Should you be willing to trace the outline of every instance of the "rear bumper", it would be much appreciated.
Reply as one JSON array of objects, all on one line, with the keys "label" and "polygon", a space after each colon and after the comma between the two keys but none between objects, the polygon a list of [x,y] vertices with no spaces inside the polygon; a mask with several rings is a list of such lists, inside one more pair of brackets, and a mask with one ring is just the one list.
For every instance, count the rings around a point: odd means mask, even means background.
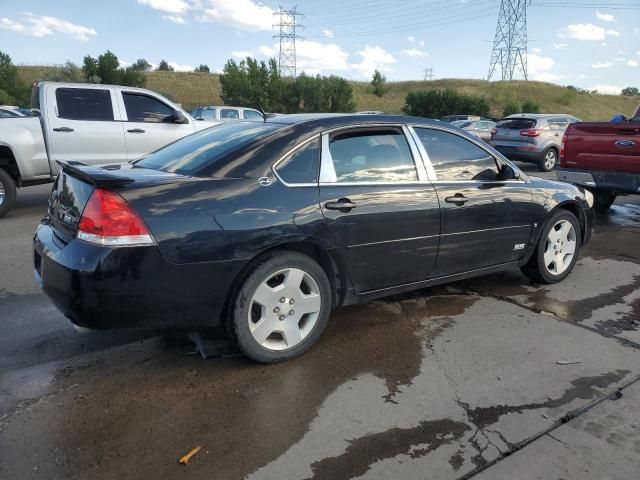
[{"label": "rear bumper", "polygon": [[77,326],[94,329],[139,328],[186,328],[218,324],[230,285],[241,267],[237,262],[224,262],[178,265],[165,262],[156,246],[115,248],[101,247],[77,240],[64,244],[57,238],[48,224],[39,224],[34,237],[34,272],[37,282],[59,310]]},{"label": "rear bumper", "polygon": [[629,194],[640,194],[640,173],[613,172],[607,171],[596,171],[559,168],[556,174],[559,180],[593,189],[607,190],[618,193]]},{"label": "rear bumper", "polygon": [[515,160],[536,163],[544,157],[544,149],[540,149],[537,145],[525,144],[520,146],[502,145],[498,143],[490,142],[493,147],[505,156],[511,160]]}]

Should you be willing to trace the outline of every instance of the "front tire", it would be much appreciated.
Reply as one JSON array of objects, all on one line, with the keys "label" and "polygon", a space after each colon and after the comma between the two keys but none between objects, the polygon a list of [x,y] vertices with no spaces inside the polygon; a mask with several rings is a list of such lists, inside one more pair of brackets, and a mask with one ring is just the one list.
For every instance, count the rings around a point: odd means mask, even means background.
[{"label": "front tire", "polygon": [[313,260],[307,256],[296,252],[281,251],[269,255],[260,261],[242,283],[234,300],[230,315],[230,330],[241,351],[249,358],[259,363],[272,363],[290,360],[304,353],[316,343],[327,323],[332,305],[332,297],[330,283],[323,269]]},{"label": "front tire", "polygon": [[545,172],[553,171],[556,167],[558,162],[558,151],[554,148],[548,148],[544,153],[543,158],[539,162],[539,167],[540,171]]},{"label": "front tire", "polygon": [[7,214],[12,209],[15,204],[16,198],[16,186],[14,181],[8,173],[4,170],[0,168],[0,218]]},{"label": "front tire", "polygon": [[599,213],[606,213],[612,205],[616,198],[616,194],[612,192],[605,190],[596,190],[592,192],[594,196],[594,210]]},{"label": "front tire", "polygon": [[581,230],[577,218],[570,212],[561,210],[552,215],[544,227],[534,253],[529,261],[522,269],[523,273],[535,282],[547,284],[557,283],[569,275],[576,263],[581,245]]}]

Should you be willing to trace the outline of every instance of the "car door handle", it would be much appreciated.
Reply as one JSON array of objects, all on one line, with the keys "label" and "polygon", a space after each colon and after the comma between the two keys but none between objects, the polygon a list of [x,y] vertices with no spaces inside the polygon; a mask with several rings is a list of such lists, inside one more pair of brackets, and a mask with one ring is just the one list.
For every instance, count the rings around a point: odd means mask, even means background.
[{"label": "car door handle", "polygon": [[447,197],[445,198],[445,202],[450,203],[452,203],[458,206],[461,206],[469,200],[464,195],[460,193],[457,193],[453,196]]},{"label": "car door handle", "polygon": [[353,209],[357,207],[356,203],[352,202],[347,198],[341,198],[337,201],[325,203],[325,208],[329,210],[337,210],[346,213]]},{"label": "car door handle", "polygon": [[134,128],[136,129],[131,129],[127,130],[127,132],[132,133],[145,133],[145,130],[138,128]]},{"label": "car door handle", "polygon": [[617,131],[620,135],[634,135],[639,133],[640,131],[640,129],[636,128],[631,129],[627,128],[618,128]]},{"label": "car door handle", "polygon": [[73,132],[74,130],[73,128],[67,127],[56,127],[58,128],[53,128],[53,131],[56,132]]}]

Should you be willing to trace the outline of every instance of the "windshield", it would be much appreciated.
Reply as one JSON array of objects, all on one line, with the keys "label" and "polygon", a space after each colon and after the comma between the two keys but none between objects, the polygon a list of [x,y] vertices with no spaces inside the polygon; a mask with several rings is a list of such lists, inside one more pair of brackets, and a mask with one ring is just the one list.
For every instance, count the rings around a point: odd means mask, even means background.
[{"label": "windshield", "polygon": [[502,120],[497,124],[497,128],[516,130],[521,130],[534,128],[536,124],[536,120],[521,118],[516,119],[508,119]]},{"label": "windshield", "polygon": [[282,127],[282,125],[251,122],[236,122],[216,126],[179,140],[135,162],[133,166],[167,172],[187,175],[192,174],[202,168],[210,165],[233,150],[241,148],[255,141],[262,139]]}]

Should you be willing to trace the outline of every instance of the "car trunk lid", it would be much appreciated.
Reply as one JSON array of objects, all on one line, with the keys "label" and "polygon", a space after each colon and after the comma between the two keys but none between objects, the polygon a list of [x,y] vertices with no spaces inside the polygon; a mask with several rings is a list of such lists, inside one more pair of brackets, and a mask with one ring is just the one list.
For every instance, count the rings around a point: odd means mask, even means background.
[{"label": "car trunk lid", "polygon": [[492,136],[492,142],[496,142],[501,145],[510,146],[508,145],[516,146],[525,143],[535,143],[535,137],[528,135],[521,135],[521,132],[535,130],[537,122],[533,119],[519,118],[515,119],[508,119],[500,121],[495,128],[495,132]]}]

